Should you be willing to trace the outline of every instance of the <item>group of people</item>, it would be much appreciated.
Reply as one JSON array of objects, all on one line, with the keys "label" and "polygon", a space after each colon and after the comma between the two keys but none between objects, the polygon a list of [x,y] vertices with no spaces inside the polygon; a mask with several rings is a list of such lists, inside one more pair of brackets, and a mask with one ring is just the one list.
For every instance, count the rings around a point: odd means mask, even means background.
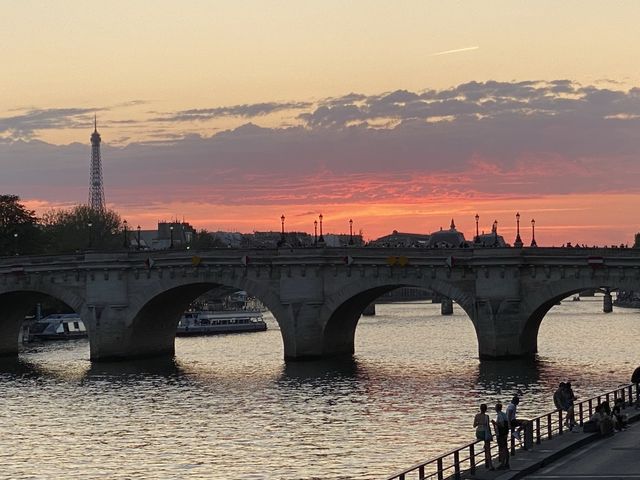
[{"label": "group of people", "polygon": [[595,407],[594,412],[589,421],[589,425],[585,424],[585,431],[599,432],[602,436],[612,435],[615,430],[620,431],[626,429],[627,425],[626,417],[622,412],[624,408],[624,400],[621,398],[617,398],[614,403],[614,407],[612,409],[608,401],[603,402]]},{"label": "group of people", "polygon": [[[509,468],[509,459],[508,436],[510,432],[512,438],[521,441],[521,432],[527,422],[517,418],[517,408],[520,402],[519,395],[514,395],[504,413],[500,402],[494,406],[496,415],[494,420],[489,417],[486,404],[480,404],[480,411],[474,418],[474,426],[476,430],[476,438],[484,442],[485,468],[492,470]],[[623,413],[625,401],[621,398],[617,398],[612,409],[607,401],[595,406],[595,412],[585,425],[585,432],[587,432],[587,423],[593,432],[599,432],[604,435],[613,434],[613,430],[624,430],[627,426],[626,417]],[[565,412],[564,425],[572,432],[576,425],[574,409],[574,403],[577,399],[570,382],[561,382],[553,396],[554,404],[559,411]],[[498,457],[499,465],[494,468],[492,459],[490,442],[493,438],[492,429],[498,445]],[[640,382],[640,366],[637,371]]]},{"label": "group of people", "polygon": [[[496,419],[490,419],[487,413],[487,404],[480,404],[480,412],[474,417],[474,426],[476,429],[476,438],[484,441],[485,467],[490,470],[500,469],[509,469],[509,459],[508,438],[509,432],[516,439],[521,440],[521,431],[526,422],[522,421],[517,418],[517,407],[520,402],[519,396],[515,395],[507,407],[506,412],[502,410],[502,403],[495,404]],[[494,468],[492,460],[490,443],[493,437],[491,426],[493,426],[498,446],[498,457],[499,465]]]}]

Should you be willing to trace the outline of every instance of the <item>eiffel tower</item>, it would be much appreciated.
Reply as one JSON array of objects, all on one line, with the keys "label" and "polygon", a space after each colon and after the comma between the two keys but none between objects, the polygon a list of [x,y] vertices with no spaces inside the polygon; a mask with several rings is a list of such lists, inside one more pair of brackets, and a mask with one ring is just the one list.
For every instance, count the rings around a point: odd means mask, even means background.
[{"label": "eiffel tower", "polygon": [[91,143],[92,147],[91,152],[90,180],[89,193],[89,200],[88,204],[90,208],[96,211],[103,212],[105,209],[105,201],[103,184],[100,147],[101,141],[101,137],[97,130],[97,117],[94,115],[94,131],[91,136]]}]

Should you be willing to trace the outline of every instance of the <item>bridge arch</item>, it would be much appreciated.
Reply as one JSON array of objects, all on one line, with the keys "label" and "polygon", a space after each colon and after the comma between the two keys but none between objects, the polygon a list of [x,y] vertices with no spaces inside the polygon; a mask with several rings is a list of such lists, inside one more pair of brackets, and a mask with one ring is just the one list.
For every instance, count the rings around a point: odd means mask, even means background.
[{"label": "bridge arch", "polygon": [[640,290],[640,280],[614,278],[606,281],[587,278],[585,279],[572,279],[550,282],[529,292],[527,296],[527,308],[528,314],[522,330],[520,343],[524,351],[538,353],[538,336],[540,327],[548,312],[563,299],[587,290],[603,291],[630,290]]},{"label": "bridge arch", "polygon": [[366,279],[362,278],[326,298],[320,314],[323,327],[323,339],[322,351],[324,355],[332,355],[351,354],[355,353],[355,334],[359,320],[365,308],[377,298],[386,293],[397,288],[406,287],[411,287],[429,290],[453,300],[463,309],[471,321],[477,334],[477,327],[472,315],[473,311],[473,298],[456,284],[434,279],[411,280],[399,281],[395,279],[378,279],[372,278]]},{"label": "bridge arch", "polygon": [[218,278],[210,280],[186,277],[182,279],[171,279],[155,282],[152,288],[138,290],[136,294],[130,296],[130,302],[123,320],[126,324],[125,334],[118,340],[122,343],[118,347],[101,342],[91,345],[91,358],[103,360],[163,355],[170,356],[175,353],[175,343],[176,329],[181,316],[191,303],[204,293],[213,291],[222,296],[236,291],[243,290],[259,299],[274,315],[277,321],[283,310],[277,299],[263,284],[247,279]]},{"label": "bridge arch", "polygon": [[0,288],[0,356],[17,356],[19,348],[19,334],[25,317],[33,308],[38,303],[42,302],[48,298],[56,299],[64,303],[80,315],[85,311],[85,303],[83,297],[73,290],[55,285],[15,285],[11,287]]}]

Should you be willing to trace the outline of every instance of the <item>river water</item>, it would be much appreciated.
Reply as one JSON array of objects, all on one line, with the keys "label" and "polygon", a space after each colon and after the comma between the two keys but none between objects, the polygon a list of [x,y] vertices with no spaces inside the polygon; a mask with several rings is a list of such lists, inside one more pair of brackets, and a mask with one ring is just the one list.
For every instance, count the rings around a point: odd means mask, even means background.
[{"label": "river water", "polygon": [[508,401],[515,392],[522,391],[521,416],[540,414],[552,408],[551,394],[559,381],[570,380],[581,398],[625,384],[639,362],[637,345],[640,339],[640,310],[617,308],[613,314],[603,314],[601,296],[576,302],[566,301],[550,310],[540,329],[538,361],[478,362],[477,343],[471,322],[456,305],[452,317],[439,316],[439,305],[424,303],[378,305],[376,317],[362,317],[356,333],[356,355],[350,361],[284,363],[282,343],[277,324],[269,317],[269,331],[246,334],[177,339],[175,360],[91,365],[87,340],[26,346],[17,361],[0,361],[0,466],[0,478],[23,479],[43,478],[264,479],[371,479],[383,477],[473,439],[472,419],[480,402]]}]

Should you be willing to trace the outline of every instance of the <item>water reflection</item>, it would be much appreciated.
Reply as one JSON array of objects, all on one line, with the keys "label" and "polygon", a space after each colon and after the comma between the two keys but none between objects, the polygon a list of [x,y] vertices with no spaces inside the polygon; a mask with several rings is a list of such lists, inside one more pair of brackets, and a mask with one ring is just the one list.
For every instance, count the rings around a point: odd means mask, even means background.
[{"label": "water reflection", "polygon": [[32,363],[17,357],[0,357],[0,376],[7,379],[10,377],[22,377],[26,378],[35,377],[35,378],[45,376],[47,374],[46,370]]},{"label": "water reflection", "polygon": [[544,363],[537,359],[531,358],[527,359],[516,359],[507,361],[501,360],[485,360],[478,362],[476,378],[476,383],[483,389],[489,391],[499,391],[514,385],[528,390],[532,385],[539,384],[542,371],[545,367]]},{"label": "water reflection", "polygon": [[129,379],[133,377],[145,377],[149,376],[171,378],[183,377],[187,374],[174,357],[161,356],[152,358],[118,362],[93,362],[85,375],[86,380],[100,379],[102,380],[106,379],[116,381],[124,379]]},{"label": "water reflection", "polygon": [[341,357],[335,359],[298,362],[286,362],[283,366],[279,381],[285,386],[293,383],[298,384],[312,384],[346,380],[356,380],[364,375],[364,371],[360,366],[356,358],[352,357]]}]

